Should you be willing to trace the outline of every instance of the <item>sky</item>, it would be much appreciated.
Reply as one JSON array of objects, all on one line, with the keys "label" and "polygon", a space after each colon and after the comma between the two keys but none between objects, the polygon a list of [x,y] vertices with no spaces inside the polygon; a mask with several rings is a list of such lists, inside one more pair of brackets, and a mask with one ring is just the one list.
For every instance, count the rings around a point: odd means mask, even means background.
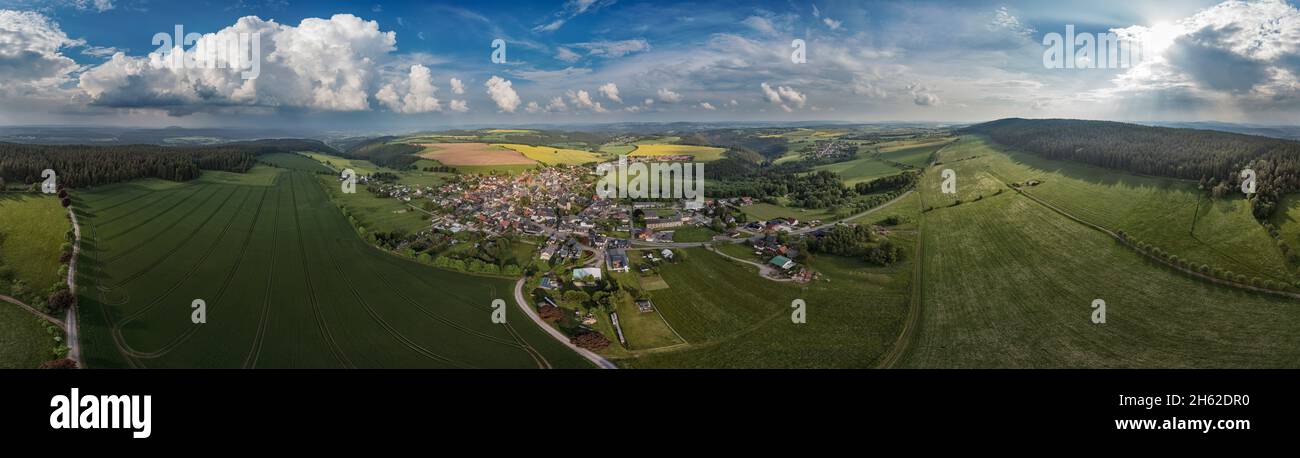
[{"label": "sky", "polygon": [[[394,132],[461,126],[628,122],[721,121],[976,122],[1008,117],[1059,117],[1132,121],[1215,121],[1276,125],[1300,125],[1300,9],[1286,0],[1232,1],[840,1],[684,2],[615,0],[428,2],[163,1],[153,0],[0,0],[0,125],[64,124],[151,127],[297,127]],[[1079,34],[1112,34],[1140,45],[1142,59],[1128,66],[1109,65],[1104,58],[1058,50],[1053,61],[1110,68],[1057,68],[1046,63],[1054,34],[1065,36],[1069,27]],[[200,55],[241,37],[248,46],[240,69],[225,68],[230,59],[186,61],[172,57]],[[177,26],[202,37],[194,44],[175,34]],[[250,79],[252,56],[259,65]]]}]

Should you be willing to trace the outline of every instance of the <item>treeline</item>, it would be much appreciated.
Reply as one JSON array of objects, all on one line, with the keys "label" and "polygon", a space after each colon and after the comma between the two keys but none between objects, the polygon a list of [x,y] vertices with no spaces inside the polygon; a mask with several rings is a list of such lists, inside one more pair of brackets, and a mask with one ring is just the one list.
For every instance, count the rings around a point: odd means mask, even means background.
[{"label": "treeline", "polygon": [[72,188],[108,184],[143,178],[156,178],[174,181],[187,181],[198,177],[202,170],[218,170],[234,172],[245,172],[253,166],[257,155],[279,152],[304,151],[334,151],[321,143],[310,140],[261,140],[212,146],[172,147],[153,145],[125,145],[103,146],[73,145],[36,145],[0,143],[0,178],[9,183],[19,182],[32,185],[43,181],[42,172],[47,169],[55,170],[58,184]]},{"label": "treeline", "polygon": [[822,253],[840,256],[860,258],[871,264],[886,266],[902,261],[904,255],[903,249],[886,238],[880,237],[872,232],[872,228],[866,225],[849,226],[845,225],[837,225],[806,241],[806,248],[813,253]]},{"label": "treeline", "polygon": [[1215,131],[1145,126],[1114,122],[1054,119],[1036,120],[1012,118],[971,126],[964,131],[986,135],[996,142],[1052,159],[1068,160],[1141,174],[1195,180],[1199,180],[1203,189],[1223,191],[1239,188],[1242,170],[1249,168],[1256,172],[1256,194],[1251,200],[1255,217],[1263,220],[1273,213],[1280,195],[1300,189],[1300,143],[1294,141]]},{"label": "treeline", "polygon": [[855,184],[854,189],[858,194],[869,194],[889,190],[911,188],[917,181],[920,173],[913,171],[906,172],[877,179],[868,182],[864,182]]},{"label": "treeline", "polygon": [[857,194],[854,190],[845,186],[839,176],[829,171],[822,171],[811,173],[799,173],[784,167],[767,167],[748,174],[727,179],[707,181],[705,193],[711,197],[726,198],[747,196],[770,203],[776,203],[778,198],[784,197],[789,199],[788,205],[812,209],[824,208],[851,204],[853,199]]}]

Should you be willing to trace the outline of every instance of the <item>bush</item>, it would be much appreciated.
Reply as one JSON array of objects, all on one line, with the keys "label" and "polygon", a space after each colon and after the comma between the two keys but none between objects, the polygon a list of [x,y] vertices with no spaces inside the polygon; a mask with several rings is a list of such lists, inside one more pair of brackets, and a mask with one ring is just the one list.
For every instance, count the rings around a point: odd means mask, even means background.
[{"label": "bush", "polygon": [[570,342],[578,347],[590,350],[600,350],[609,346],[610,342],[607,338],[598,332],[593,331],[589,331],[573,336]]},{"label": "bush", "polygon": [[65,289],[61,289],[51,294],[47,301],[47,307],[51,312],[56,313],[62,312],[76,305],[76,297],[67,290]]},{"label": "bush", "polygon": [[65,358],[42,362],[38,369],[77,369],[78,367],[75,361]]}]

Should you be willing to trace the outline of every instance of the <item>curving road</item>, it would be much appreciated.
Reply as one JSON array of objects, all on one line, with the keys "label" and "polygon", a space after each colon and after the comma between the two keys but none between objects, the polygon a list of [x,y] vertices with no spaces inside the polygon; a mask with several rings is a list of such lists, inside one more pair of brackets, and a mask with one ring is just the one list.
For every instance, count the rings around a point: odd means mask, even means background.
[{"label": "curving road", "polygon": [[598,367],[602,369],[617,369],[616,365],[607,359],[589,350],[578,347],[569,342],[569,338],[559,331],[555,329],[541,319],[527,302],[523,294],[523,287],[525,283],[525,278],[521,278],[516,282],[514,293],[517,304],[537,325],[557,340],[593,363]]}]

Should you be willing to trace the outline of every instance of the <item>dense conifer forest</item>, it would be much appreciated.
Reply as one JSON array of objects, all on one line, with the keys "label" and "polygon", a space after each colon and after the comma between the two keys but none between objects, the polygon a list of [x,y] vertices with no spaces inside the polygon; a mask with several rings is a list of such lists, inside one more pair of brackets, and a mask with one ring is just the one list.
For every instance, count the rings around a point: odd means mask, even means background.
[{"label": "dense conifer forest", "polygon": [[335,152],[319,142],[310,140],[281,139],[240,142],[214,146],[172,147],[153,145],[125,145],[103,146],[73,145],[33,145],[9,143],[0,143],[0,178],[11,185],[18,183],[29,185],[43,181],[42,172],[47,169],[55,170],[61,185],[74,188],[100,185],[144,178],[157,178],[175,181],[187,181],[198,177],[202,170],[218,170],[244,173],[253,166],[258,155],[280,152],[305,151]]}]

